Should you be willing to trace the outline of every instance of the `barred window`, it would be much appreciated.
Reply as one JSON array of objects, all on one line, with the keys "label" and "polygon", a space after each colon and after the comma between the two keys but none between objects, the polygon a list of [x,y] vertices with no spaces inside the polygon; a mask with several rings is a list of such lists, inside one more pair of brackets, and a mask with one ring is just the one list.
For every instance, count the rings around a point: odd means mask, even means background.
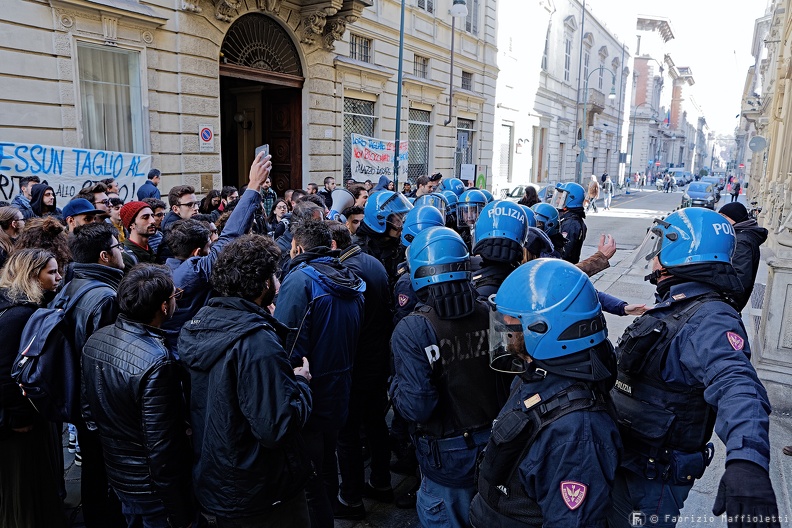
[{"label": "barred window", "polygon": [[429,59],[415,54],[414,59],[414,76],[425,79],[429,77]]},{"label": "barred window", "polygon": [[455,172],[454,177],[460,177],[461,173],[461,165],[473,163],[473,132],[474,122],[471,120],[458,118],[457,123],[457,144],[455,154]]},{"label": "barred window", "polygon": [[424,10],[428,12],[429,13],[434,13],[434,0],[418,0],[417,5],[419,8]]},{"label": "barred window", "polygon": [[461,88],[463,89],[472,91],[473,87],[473,73],[469,72],[462,71],[461,76]]},{"label": "barred window", "polygon": [[565,39],[565,46],[564,69],[564,81],[568,82],[570,81],[571,59],[572,42],[570,37]]},{"label": "barred window", "polygon": [[371,62],[371,56],[372,40],[355,34],[350,34],[350,58],[366,62]]},{"label": "barred window", "polygon": [[354,133],[372,137],[373,136],[375,127],[374,102],[350,98],[344,98],[344,126],[343,130],[344,144],[343,162],[344,180],[351,178],[351,167],[352,151],[351,134]]},{"label": "barred window", "polygon": [[429,167],[429,147],[431,120],[431,114],[429,111],[414,109],[409,109],[409,151],[408,180],[412,183],[422,175],[428,175]]}]

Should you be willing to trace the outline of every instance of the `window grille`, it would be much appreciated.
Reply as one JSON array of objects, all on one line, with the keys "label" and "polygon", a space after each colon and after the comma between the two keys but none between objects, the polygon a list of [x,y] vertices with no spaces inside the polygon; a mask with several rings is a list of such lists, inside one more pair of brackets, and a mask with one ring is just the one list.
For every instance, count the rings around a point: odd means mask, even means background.
[{"label": "window grille", "polygon": [[350,98],[344,98],[344,130],[343,128],[344,140],[343,167],[345,180],[351,178],[351,163],[352,153],[351,134],[354,133],[373,137],[375,124],[374,108],[375,104],[374,102]]},{"label": "window grille", "polygon": [[409,109],[409,151],[408,180],[413,184],[418,177],[424,175],[428,175],[429,167],[429,146],[431,121],[431,112],[417,109]]},{"label": "window grille", "polygon": [[418,55],[414,55],[414,76],[425,79],[429,77],[429,59]]},{"label": "window grille", "polygon": [[467,72],[463,71],[461,75],[461,88],[466,90],[473,91],[473,75],[471,72]]},{"label": "window grille", "polygon": [[371,56],[372,40],[355,34],[350,34],[350,58],[366,62],[371,62]]}]

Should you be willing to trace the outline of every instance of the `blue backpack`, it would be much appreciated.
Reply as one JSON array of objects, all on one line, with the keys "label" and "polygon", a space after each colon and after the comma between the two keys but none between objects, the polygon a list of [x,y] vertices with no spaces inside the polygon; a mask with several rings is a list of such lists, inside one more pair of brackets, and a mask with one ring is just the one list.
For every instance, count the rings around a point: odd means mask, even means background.
[{"label": "blue backpack", "polygon": [[49,421],[73,423],[80,418],[80,360],[81,350],[76,350],[73,341],[73,331],[66,316],[85,294],[95,287],[105,286],[100,281],[90,281],[77,291],[73,291],[74,282],[67,285],[54,301],[52,307],[40,308],[34,312],[24,327],[20,341],[20,348],[12,368],[11,376],[39,413]]}]

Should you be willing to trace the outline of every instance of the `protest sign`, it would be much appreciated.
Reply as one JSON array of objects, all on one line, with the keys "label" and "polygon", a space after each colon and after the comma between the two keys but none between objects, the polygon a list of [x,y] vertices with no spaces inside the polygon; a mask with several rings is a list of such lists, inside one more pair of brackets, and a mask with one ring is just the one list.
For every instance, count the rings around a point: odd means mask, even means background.
[{"label": "protest sign", "polygon": [[[393,180],[395,142],[368,137],[352,133],[351,138],[352,149],[351,172],[353,178],[360,181],[370,179],[374,181],[381,176],[386,176]],[[405,178],[407,174],[408,162],[408,141],[404,140],[399,143],[399,176]]]},{"label": "protest sign", "polygon": [[83,188],[107,178],[113,178],[118,182],[120,198],[125,201],[136,199],[137,189],[146,182],[148,173],[151,167],[151,156],[138,154],[57,146],[8,142],[0,142],[0,199],[10,201],[19,191],[19,180],[24,177],[37,176],[52,186],[61,204],[71,199]]}]

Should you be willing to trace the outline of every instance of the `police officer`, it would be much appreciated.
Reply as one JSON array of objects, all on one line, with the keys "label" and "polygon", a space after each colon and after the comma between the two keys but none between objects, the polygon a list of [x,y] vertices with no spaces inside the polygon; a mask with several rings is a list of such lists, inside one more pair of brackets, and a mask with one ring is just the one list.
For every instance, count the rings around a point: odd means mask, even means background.
[{"label": "police officer", "polygon": [[458,198],[465,190],[465,185],[460,179],[456,178],[450,178],[448,179],[443,179],[440,184],[438,188],[439,191],[452,191]]},{"label": "police officer", "polygon": [[413,436],[423,480],[417,496],[417,511],[422,527],[438,526],[459,527],[468,526],[469,505],[475,492],[474,471],[477,457],[488,440],[491,424],[499,409],[496,392],[499,374],[488,368],[488,349],[489,307],[483,300],[478,300],[470,281],[469,254],[460,236],[448,227],[433,227],[423,231],[412,241],[408,253],[411,281],[421,300],[414,312],[400,321],[393,334],[391,344],[394,357],[395,374],[391,387],[392,401],[401,414],[413,424]]},{"label": "police officer", "polygon": [[583,206],[586,191],[581,185],[573,182],[557,183],[553,199],[554,205],[559,211],[559,230],[565,239],[564,248],[560,251],[562,259],[574,264],[579,263],[581,250],[587,234],[587,229],[584,219],[586,215]]},{"label": "police officer", "polygon": [[[726,446],[726,466],[712,512],[716,515],[727,514],[729,528],[753,526],[779,527],[776,500],[768,473],[770,453],[768,434],[770,406],[767,395],[750,361],[750,349],[741,318],[729,302],[728,296],[742,288],[730,260],[736,243],[733,228],[722,216],[704,208],[687,208],[674,212],[663,220],[656,220],[647,238],[653,248],[646,257],[653,269],[646,279],[656,286],[657,304],[628,327],[618,343],[618,379],[612,393],[625,450],[617,476],[609,522],[613,528],[628,527],[637,512],[650,520],[647,526],[672,527],[695,480],[701,477],[712,458],[713,446],[707,443],[714,429]],[[755,524],[756,517],[770,518],[770,522]]]},{"label": "police officer", "polygon": [[534,212],[536,220],[536,227],[544,232],[550,239],[553,245],[554,254],[557,258],[561,258],[561,253],[566,242],[565,238],[561,234],[559,230],[559,214],[557,209],[550,204],[541,202],[531,207]]},{"label": "police officer", "polygon": [[481,257],[481,268],[473,272],[472,280],[479,294],[486,298],[495,293],[507,276],[515,270],[524,260],[524,245],[528,228],[531,222],[535,224],[532,212],[523,206],[507,201],[496,201],[485,206],[476,222],[473,254]]},{"label": "police officer", "polygon": [[[401,240],[404,248],[408,248],[417,235],[426,228],[433,227],[443,227],[445,221],[444,216],[438,208],[423,202],[407,213],[401,235]],[[410,314],[418,303],[418,297],[413,289],[410,277],[408,263],[404,260],[397,269],[398,278],[394,287],[394,324],[398,323],[401,319]],[[426,195],[418,199],[429,197],[434,195]]]},{"label": "police officer", "polygon": [[392,191],[383,190],[371,194],[364,207],[364,217],[352,241],[359,245],[362,251],[376,258],[385,266],[389,279],[389,288],[391,292],[396,281],[398,265],[404,261],[404,249],[400,242],[401,231],[405,214],[413,207],[402,194]]},{"label": "police officer", "polygon": [[471,505],[471,524],[476,527],[604,527],[621,447],[618,429],[609,411],[609,391],[613,384],[616,368],[613,347],[608,341],[604,318],[593,286],[584,273],[572,265],[559,259],[538,259],[521,266],[505,280],[494,299],[497,311],[491,312],[490,353],[492,369],[520,372],[508,401],[497,417],[479,469],[478,492]]},{"label": "police officer", "polygon": [[472,249],[473,241],[473,232],[477,221],[482,210],[487,204],[487,199],[484,193],[477,189],[468,189],[459,196],[459,200],[457,204],[457,225],[455,229],[462,237],[469,249]]}]

